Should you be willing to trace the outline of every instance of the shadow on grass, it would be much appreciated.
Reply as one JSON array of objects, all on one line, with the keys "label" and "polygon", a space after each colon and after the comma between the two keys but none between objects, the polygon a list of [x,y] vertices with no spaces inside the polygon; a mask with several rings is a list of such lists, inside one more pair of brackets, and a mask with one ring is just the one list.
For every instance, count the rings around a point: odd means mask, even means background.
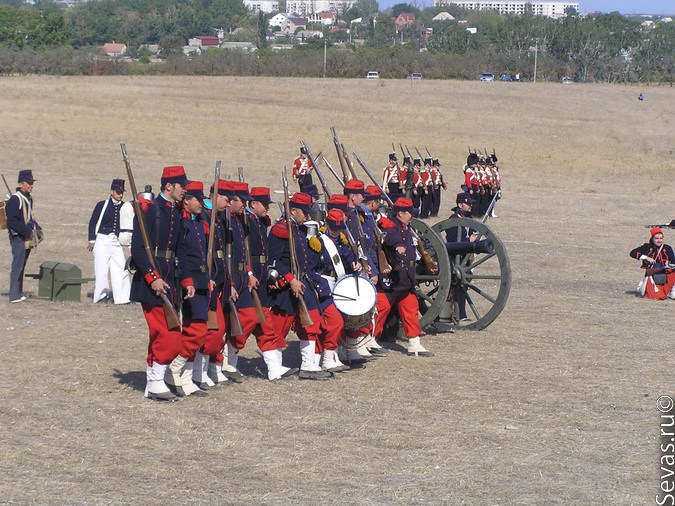
[{"label": "shadow on grass", "polygon": [[145,391],[146,377],[146,371],[133,371],[123,372],[117,369],[115,369],[113,373],[113,377],[115,377],[119,383],[126,386],[138,391],[143,392]]}]

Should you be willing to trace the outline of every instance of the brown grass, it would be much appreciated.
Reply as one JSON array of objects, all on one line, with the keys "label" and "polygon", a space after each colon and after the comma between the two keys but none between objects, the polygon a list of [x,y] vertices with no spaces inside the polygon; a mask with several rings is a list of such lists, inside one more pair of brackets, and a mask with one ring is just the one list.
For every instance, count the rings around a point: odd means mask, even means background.
[{"label": "brown grass", "polygon": [[[675,97],[671,89],[612,86],[421,81],[393,81],[226,78],[82,78],[34,77],[0,79],[0,154],[4,173],[12,182],[19,167],[35,170],[36,213],[48,237],[29,261],[28,273],[45,260],[72,261],[92,276],[92,260],[85,248],[87,219],[94,203],[105,196],[112,177],[125,177],[118,144],[126,141],[138,184],[157,183],[162,165],[184,163],[190,177],[209,181],[216,158],[223,160],[225,175],[244,165],[250,182],[280,188],[279,169],[292,163],[301,137],[334,159],[328,127],[336,126],[344,143],[380,172],[392,142],[426,146],[441,158],[450,186],[441,213],[448,215],[468,145],[496,149],[502,163],[504,194],[491,225],[508,246],[514,281],[507,308],[493,325],[483,332],[428,337],[425,342],[437,355],[431,359],[410,359],[399,353],[328,382],[267,383],[253,341],[246,347],[243,368],[253,379],[209,397],[165,405],[142,399],[146,328],[138,308],[30,300],[12,307],[3,300],[0,324],[6,357],[0,372],[0,502],[39,503],[359,503],[580,504],[652,502],[657,490],[658,395],[675,394],[673,375],[673,303],[639,300],[631,294],[640,273],[626,251],[646,239],[644,224],[672,220],[675,190],[673,161]],[[0,265],[9,266],[9,247],[0,248]],[[5,266],[0,293],[9,289]]]}]

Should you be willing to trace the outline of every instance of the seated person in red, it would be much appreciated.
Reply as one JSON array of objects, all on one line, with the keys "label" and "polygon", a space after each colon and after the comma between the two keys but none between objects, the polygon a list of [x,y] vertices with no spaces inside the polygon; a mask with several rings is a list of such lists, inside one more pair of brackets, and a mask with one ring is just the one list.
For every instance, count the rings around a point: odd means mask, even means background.
[{"label": "seated person in red", "polygon": [[661,300],[668,298],[675,299],[675,255],[671,246],[665,244],[663,230],[659,227],[653,227],[650,231],[650,241],[632,250],[630,256],[642,262],[642,267],[645,271],[645,277],[639,285],[639,290],[642,296],[646,298]]}]

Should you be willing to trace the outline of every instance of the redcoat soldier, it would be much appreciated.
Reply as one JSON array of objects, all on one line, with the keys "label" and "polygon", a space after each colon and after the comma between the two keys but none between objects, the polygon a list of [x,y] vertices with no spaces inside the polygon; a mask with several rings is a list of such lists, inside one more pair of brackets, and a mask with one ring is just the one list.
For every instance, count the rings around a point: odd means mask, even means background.
[{"label": "redcoat soldier", "polygon": [[[302,279],[295,278],[291,271],[291,267],[288,226],[282,221],[272,226],[269,236],[269,266],[277,280],[269,291],[272,319],[276,331],[280,338],[285,339],[292,325],[300,341],[300,348],[302,360],[299,375],[299,379],[315,379],[320,380],[330,378],[331,374],[322,370],[318,363],[317,341],[321,332],[317,297],[311,291],[314,287],[306,276]],[[296,193],[289,199],[290,219],[297,256],[297,262],[301,272],[307,272],[309,264],[309,253],[307,239],[301,227],[308,219],[311,208],[311,197],[303,193]],[[298,312],[297,301],[301,296],[305,301],[313,324],[303,328]]]},{"label": "redcoat soldier", "polygon": [[435,217],[438,216],[441,202],[441,189],[446,190],[446,185],[444,181],[439,160],[434,158],[432,161],[432,170],[433,192],[431,217]]},{"label": "redcoat soldier", "polygon": [[299,372],[298,368],[290,368],[283,366],[283,351],[286,347],[285,337],[280,336],[275,329],[270,307],[271,303],[267,290],[267,261],[269,257],[269,247],[268,230],[271,224],[268,214],[271,202],[270,189],[266,187],[252,187],[250,191],[250,199],[247,211],[249,226],[249,241],[251,257],[251,262],[250,266],[265,317],[265,321],[258,324],[253,331],[267,368],[269,381],[273,381],[289,377]]},{"label": "redcoat soldier", "polygon": [[203,193],[203,184],[199,182],[191,182],[186,185],[183,201],[183,220],[181,224],[180,239],[184,247],[178,249],[177,255],[181,273],[182,301],[182,338],[178,355],[169,366],[170,374],[167,379],[167,383],[175,388],[176,393],[180,396],[206,396],[206,392],[197,386],[193,380],[195,355],[205,344],[207,337],[207,324],[210,294],[215,286],[215,281],[210,279],[207,267],[208,239],[209,225],[203,212],[203,201],[206,197]]},{"label": "redcoat soldier", "polygon": [[392,201],[397,199],[402,193],[401,169],[398,164],[397,160],[396,153],[389,153],[389,163],[383,170],[383,180],[382,187],[388,194]]},{"label": "redcoat soldier", "polygon": [[[94,253],[95,283],[93,302],[96,303],[109,297],[107,293],[112,283],[112,296],[115,304],[129,304],[131,282],[129,274],[125,267],[126,257],[119,239],[121,231],[121,211],[123,207],[123,198],[125,187],[123,179],[113,179],[110,189],[110,196],[107,200],[98,202],[95,207],[90,219],[88,232],[89,240],[87,248]],[[111,283],[108,279],[109,274]]]},{"label": "redcoat soldier", "polygon": [[161,192],[154,201],[146,200],[139,196],[150,249],[154,257],[157,270],[153,268],[147,257],[144,242],[139,230],[139,215],[134,218],[131,252],[133,262],[137,269],[132,280],[131,301],[140,302],[149,330],[149,341],[146,372],[147,380],[145,396],[151,399],[164,400],[176,400],[174,394],[170,392],[164,380],[169,365],[179,354],[182,338],[180,328],[168,329],[159,294],[163,293],[175,304],[179,300],[176,284],[175,257],[178,249],[185,246],[180,236],[182,220],[181,212],[176,204],[182,201],[188,181],[183,167],[179,166],[164,167],[161,179]]},{"label": "redcoat soldier", "polygon": [[292,177],[299,185],[300,191],[303,192],[306,186],[313,184],[311,172],[314,170],[311,160],[309,158],[305,147],[300,147],[300,155],[294,161],[293,166]]},{"label": "redcoat soldier", "polygon": [[424,188],[422,174],[422,159],[413,159],[414,176],[414,180],[412,198],[414,210],[414,216],[419,216],[422,199],[422,197],[424,194]]},{"label": "redcoat soldier", "polygon": [[12,254],[12,262],[10,274],[10,284],[9,297],[10,303],[19,303],[25,301],[27,298],[23,291],[23,282],[25,268],[31,249],[37,245],[37,234],[39,226],[33,216],[33,201],[31,195],[35,181],[31,170],[20,170],[18,176],[18,185],[17,190],[8,200],[5,208],[9,238]]},{"label": "redcoat soldier", "polygon": [[465,180],[464,184],[467,192],[475,198],[479,197],[480,185],[477,172],[477,167],[479,160],[478,155],[474,153],[469,153],[466,164],[463,169]]},{"label": "redcoat soldier", "polygon": [[420,169],[420,198],[421,202],[420,219],[428,218],[431,214],[433,202],[433,191],[434,183],[432,173],[432,159],[428,158],[424,160],[424,167]]}]

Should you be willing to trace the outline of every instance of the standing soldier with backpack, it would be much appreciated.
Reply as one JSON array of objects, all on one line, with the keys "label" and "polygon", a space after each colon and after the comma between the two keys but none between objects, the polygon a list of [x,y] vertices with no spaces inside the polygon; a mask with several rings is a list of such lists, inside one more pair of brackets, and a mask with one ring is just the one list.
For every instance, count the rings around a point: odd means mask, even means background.
[{"label": "standing soldier with backpack", "polygon": [[12,253],[12,262],[10,276],[10,282],[9,299],[11,303],[21,303],[27,298],[23,291],[23,281],[26,263],[32,249],[37,246],[39,240],[38,236],[39,226],[33,216],[33,201],[31,195],[35,181],[31,170],[19,170],[17,191],[7,200],[6,209],[7,225]]}]

